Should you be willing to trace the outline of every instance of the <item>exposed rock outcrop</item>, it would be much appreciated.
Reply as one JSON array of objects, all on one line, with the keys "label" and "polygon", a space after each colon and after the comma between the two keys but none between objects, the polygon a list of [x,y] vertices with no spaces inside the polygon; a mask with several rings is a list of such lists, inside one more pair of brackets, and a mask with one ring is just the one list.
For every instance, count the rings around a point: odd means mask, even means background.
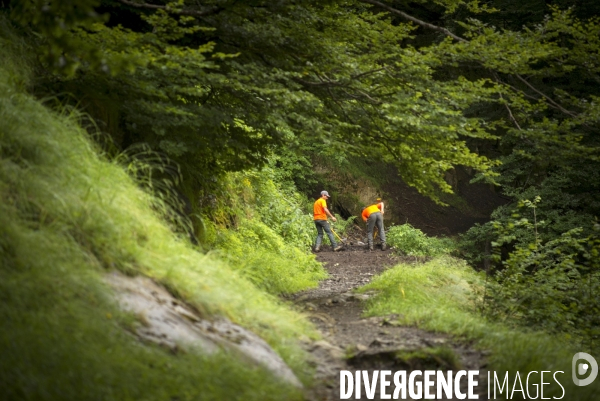
[{"label": "exposed rock outcrop", "polygon": [[222,317],[215,320],[203,319],[191,308],[171,295],[167,290],[148,278],[140,276],[130,277],[117,272],[112,272],[106,276],[106,281],[114,289],[118,302],[124,310],[136,314],[140,321],[135,331],[140,338],[175,350],[180,346],[207,354],[213,354],[221,350],[233,351],[252,363],[261,365],[286,382],[298,387],[303,386],[293,372],[275,351],[263,340],[252,332]]}]

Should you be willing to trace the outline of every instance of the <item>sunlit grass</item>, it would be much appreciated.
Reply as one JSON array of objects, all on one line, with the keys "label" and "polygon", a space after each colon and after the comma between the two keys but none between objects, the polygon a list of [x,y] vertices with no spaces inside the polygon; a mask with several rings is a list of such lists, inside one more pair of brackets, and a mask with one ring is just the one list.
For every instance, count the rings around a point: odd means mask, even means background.
[{"label": "sunlit grass", "polygon": [[216,400],[231,399],[278,400],[282,397],[299,398],[296,390],[287,387],[262,370],[242,363],[231,355],[222,354],[206,358],[194,353],[180,352],[177,356],[156,346],[143,345],[125,330],[127,317],[122,314],[110,298],[110,291],[99,281],[104,269],[87,252],[71,239],[49,227],[32,230],[13,221],[4,213],[0,213],[0,224],[2,228],[0,282],[0,374],[1,400],[76,400],[109,399],[130,400],[199,399]]},{"label": "sunlit grass", "polygon": [[[502,324],[488,321],[478,314],[472,290],[473,286],[481,286],[481,278],[464,261],[446,256],[434,259],[424,264],[401,264],[385,272],[360,290],[363,291],[375,290],[378,294],[368,301],[365,313],[370,316],[376,315],[399,314],[401,323],[418,327],[427,330],[451,334],[465,341],[474,341],[475,347],[492,351],[488,359],[490,369],[503,374],[507,371],[513,374],[534,371],[562,371],[566,372],[558,376],[569,400],[595,400],[600,387],[598,381],[588,387],[576,387],[571,379],[571,361],[575,352],[581,351],[576,345],[541,332],[510,328]],[[546,387],[544,397],[561,396],[562,390],[554,384]]]},{"label": "sunlit grass", "polygon": [[259,287],[273,294],[289,294],[317,286],[319,281],[327,277],[326,273],[321,264],[317,262],[313,254],[308,254],[295,246],[286,244],[283,238],[278,235],[265,224],[257,221],[244,220],[238,229],[222,233],[218,241],[219,255],[230,262],[232,266],[242,274],[247,277]]}]

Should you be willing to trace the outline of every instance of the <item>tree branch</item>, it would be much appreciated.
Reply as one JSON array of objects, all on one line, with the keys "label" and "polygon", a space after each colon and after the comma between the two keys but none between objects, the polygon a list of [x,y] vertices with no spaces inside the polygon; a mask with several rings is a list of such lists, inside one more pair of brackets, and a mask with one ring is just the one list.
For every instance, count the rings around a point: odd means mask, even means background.
[{"label": "tree branch", "polygon": [[[514,123],[518,130],[522,130],[522,129],[512,113],[511,109],[510,108],[507,103],[503,102],[505,107],[507,110],[510,118],[513,123]],[[503,101],[504,100],[501,93],[500,92],[500,97]]]},{"label": "tree branch", "polygon": [[328,86],[326,87],[333,86],[344,86],[339,83],[340,82],[331,81],[327,81],[321,80],[321,82],[318,82],[308,81],[301,78],[296,77],[292,77],[292,81],[293,80],[303,85],[310,86]]},{"label": "tree branch", "polygon": [[378,72],[385,70],[387,70],[387,67],[384,66],[384,67],[376,69],[371,70],[354,75],[350,76],[350,79],[356,79]]},{"label": "tree branch", "polygon": [[333,101],[339,108],[341,112],[346,118],[347,120],[356,125],[356,124],[352,119],[346,112],[342,105],[335,96],[333,92],[331,91],[331,87],[327,86],[329,87],[326,88]]},{"label": "tree branch", "polygon": [[212,7],[207,9],[203,11],[193,10],[178,10],[169,8],[165,6],[158,5],[146,3],[139,3],[134,1],[126,0],[116,0],[121,3],[135,8],[147,9],[156,10],[164,10],[171,14],[184,15],[198,17],[202,17],[213,14],[218,12],[222,9],[218,7]]},{"label": "tree branch", "polygon": [[532,90],[547,100],[559,110],[564,113],[571,116],[576,118],[577,114],[564,108],[553,100],[551,98],[535,88],[526,80],[520,75],[519,74],[515,74],[515,76]]},{"label": "tree branch", "polygon": [[364,3],[368,3],[382,8],[392,13],[400,16],[419,25],[429,29],[438,31],[443,33],[448,36],[449,36],[458,41],[463,42],[468,42],[467,40],[454,34],[445,28],[434,25],[418,19],[404,12],[389,6],[385,4],[375,0],[359,0]]},{"label": "tree branch", "polygon": [[359,89],[355,88],[354,89],[364,97],[368,99],[372,104],[381,105],[382,103],[382,101],[375,99],[365,92]]},{"label": "tree branch", "polygon": [[[508,103],[504,102],[504,99],[501,92],[499,92],[500,100],[501,98],[504,104],[504,105],[508,112],[510,118],[513,123],[514,123],[518,130],[522,130],[519,124],[515,118],[509,106],[508,107]],[[492,71],[492,73],[496,81],[496,82],[501,83],[496,73]]]}]

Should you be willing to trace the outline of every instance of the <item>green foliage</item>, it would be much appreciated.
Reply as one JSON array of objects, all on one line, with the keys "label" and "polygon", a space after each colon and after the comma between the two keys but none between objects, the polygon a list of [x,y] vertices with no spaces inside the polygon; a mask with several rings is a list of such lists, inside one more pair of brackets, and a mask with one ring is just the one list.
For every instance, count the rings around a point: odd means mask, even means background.
[{"label": "green foliage", "polygon": [[[489,181],[496,180],[498,160],[491,160],[478,147],[489,139],[500,139],[503,155],[523,156],[541,166],[560,166],[580,158],[597,162],[599,153],[594,127],[599,115],[596,89],[599,67],[589,63],[588,55],[598,53],[598,19],[579,20],[573,10],[550,9],[551,15],[542,20],[537,12],[529,27],[504,30],[484,22],[494,21],[505,1],[492,1],[497,7],[462,1],[437,1],[425,15],[450,25],[451,30],[438,29],[456,40],[430,36],[419,39],[414,24],[392,18],[368,1],[277,3],[211,1],[206,4],[183,0],[153,4],[112,0],[101,1],[102,16],[97,15],[98,1],[89,0],[75,7],[73,1],[44,3],[37,0],[14,2],[10,17],[38,36],[35,42],[70,66],[69,79],[42,73],[39,88],[52,94],[68,91],[78,99],[93,99],[91,103],[119,104],[119,126],[113,134],[123,148],[141,141],[167,154],[184,167],[185,179],[204,189],[220,178],[222,173],[264,165],[272,150],[302,143],[315,144],[322,155],[347,161],[350,155],[379,160],[398,166],[404,181],[442,203],[439,193],[452,191],[443,174],[458,164],[476,169]],[[528,1],[518,11],[534,8]]]},{"label": "green foliage", "polygon": [[250,170],[245,172],[231,173],[224,177],[219,186],[215,191],[216,200],[203,210],[216,224],[222,227],[237,227],[243,219],[254,219],[263,223],[289,245],[305,250],[310,248],[314,235],[314,225],[312,221],[312,214],[307,211],[309,207],[306,198],[297,192],[293,186],[287,186],[277,181],[280,177],[277,170],[268,167],[258,170]]},{"label": "green foliage", "polygon": [[[517,8],[519,13],[524,9],[538,8],[528,29],[507,31],[477,23],[468,28],[473,35],[473,41],[460,45],[471,60],[473,55],[487,68],[495,70],[494,80],[505,88],[499,93],[508,119],[495,152],[503,163],[495,169],[504,194],[512,199],[511,203],[496,210],[492,215],[493,220],[504,226],[512,225],[513,242],[503,247],[503,259],[507,258],[514,246],[526,247],[536,241],[535,232],[524,225],[516,225],[512,222],[522,216],[513,216],[515,205],[538,196],[545,200],[535,208],[539,222],[536,226],[537,236],[544,242],[558,240],[563,234],[580,227],[582,237],[592,234],[593,220],[600,214],[600,206],[596,194],[600,188],[599,161],[600,150],[596,128],[598,117],[597,91],[598,67],[589,63],[589,57],[600,50],[596,33],[600,30],[600,22],[597,17],[597,6],[590,2],[564,10],[553,7],[546,10],[527,0]],[[498,239],[499,234],[491,223],[472,229],[461,241],[462,252],[473,264],[488,263],[491,242]],[[517,213],[531,220],[533,209]],[[507,24],[515,23],[512,18],[525,18],[524,14],[513,14]],[[529,48],[527,52],[520,51],[524,47]],[[566,6],[565,2],[554,2]],[[550,13],[543,18],[544,11]],[[502,0],[495,4],[505,4]],[[493,268],[502,268],[497,264]]]},{"label": "green foliage", "polygon": [[315,186],[319,185],[320,179],[319,175],[315,170],[313,159],[313,155],[318,147],[318,143],[302,140],[289,132],[285,136],[286,147],[278,148],[270,155],[268,164],[275,176],[275,181],[279,182],[285,188],[295,188],[301,193],[306,194],[310,194]]},{"label": "green foliage", "polygon": [[244,184],[249,183],[254,193],[254,204],[256,211],[256,217],[260,218],[262,222],[269,226],[289,244],[305,250],[310,249],[314,238],[314,226],[312,218],[312,205],[306,198],[298,192],[293,184],[282,180],[281,171],[270,166],[258,172],[239,173],[244,179]]},{"label": "green foliage", "polygon": [[[480,117],[466,115],[465,110],[482,101],[492,101],[496,91],[486,79],[468,80],[461,77],[456,80],[437,79],[436,72],[444,67],[444,58],[434,52],[422,52],[406,44],[412,37],[415,27],[406,23],[392,23],[386,14],[380,13],[359,1],[343,2],[282,2],[265,4],[252,2],[217,2],[200,6],[192,0],[153,5],[106,0],[101,3],[107,21],[85,12],[94,10],[95,1],[85,2],[82,13],[70,10],[71,2],[57,8],[58,21],[34,22],[30,28],[40,34],[40,41],[60,47],[64,43],[56,39],[55,29],[65,33],[64,54],[74,60],[72,69],[79,68],[66,79],[46,75],[41,86],[52,93],[73,92],[77,99],[92,99],[100,103],[120,103],[122,125],[114,135],[126,146],[139,141],[165,152],[183,166],[187,179],[206,185],[225,171],[235,171],[265,164],[271,147],[284,148],[290,135],[317,143],[331,154],[351,153],[383,160],[399,167],[406,182],[437,199],[436,190],[451,191],[443,178],[445,171],[457,164],[467,165],[493,177],[490,167],[496,163],[470,150],[465,140],[471,138],[493,138]],[[42,14],[31,0],[30,7],[15,8],[11,18],[21,21],[37,21]],[[127,61],[132,68],[111,68],[111,59]],[[106,68],[96,68],[96,53],[104,55]],[[450,10],[456,10],[456,3],[442,2]],[[61,19],[70,22],[60,29]]]},{"label": "green foliage", "polygon": [[440,238],[434,237],[429,237],[420,230],[411,226],[410,224],[404,224],[390,227],[386,235],[386,240],[388,244],[404,254],[416,256],[438,256],[451,253],[456,248],[456,244],[452,239],[445,237]]},{"label": "green foliage", "polygon": [[[492,221],[503,226],[511,225],[512,242],[504,246],[504,260],[511,247],[517,245],[526,247],[535,241],[534,231],[527,225],[513,223],[521,218],[533,220],[533,208],[514,208],[520,204],[539,195],[543,201],[536,205],[537,233],[540,240],[545,242],[559,238],[564,233],[580,227],[584,237],[593,233],[593,224],[595,217],[600,216],[600,201],[596,195],[600,188],[600,168],[599,163],[578,161],[562,167],[542,168],[535,163],[520,156],[513,155],[505,157],[499,180],[502,184],[504,194],[513,198],[512,202],[495,210],[491,215]],[[492,241],[497,241],[500,234],[494,227],[493,222],[481,225],[477,225],[460,237],[459,246],[461,254],[474,266],[480,266],[484,259],[490,262],[497,269],[500,265],[490,260]]]},{"label": "green foliage", "polygon": [[[464,261],[446,256],[434,259],[424,264],[401,264],[377,277],[359,291],[376,291],[376,295],[368,300],[366,314],[384,316],[394,313],[399,315],[399,323],[413,325],[422,329],[448,333],[470,341],[475,341],[475,346],[492,352],[487,358],[491,370],[503,375],[509,371],[509,382],[513,383],[515,371],[524,372],[547,370],[554,371],[560,370],[566,373],[559,378],[567,396],[571,399],[591,401],[596,399],[599,386],[598,382],[586,387],[576,387],[571,380],[571,361],[574,353],[588,348],[574,339],[558,338],[543,332],[511,328],[506,325],[486,320],[477,310],[480,300],[474,297],[484,286],[484,278],[472,270]],[[555,385],[546,387],[544,391],[545,396],[561,397],[562,389]]]},{"label": "green foliage", "polygon": [[[600,202],[594,194],[600,189],[599,163],[588,161],[578,161],[559,168],[539,169],[536,165],[521,158],[506,163],[506,168],[502,173],[505,193],[513,198],[515,205],[538,196],[543,200],[536,209],[538,223],[537,230],[541,240],[548,240],[556,238],[565,232],[580,226],[586,234],[591,234],[594,217],[600,215]],[[513,204],[497,210],[493,213],[492,218],[506,224],[512,219],[515,212]],[[515,227],[516,240],[522,244],[532,241],[531,230]],[[534,213],[530,210],[524,217],[532,218]]]},{"label": "green foliage", "polygon": [[[592,346],[600,334],[599,329],[598,289],[600,285],[599,261],[600,251],[599,224],[595,225],[596,233],[586,236],[582,235],[582,228],[576,228],[563,233],[560,237],[544,242],[537,231],[538,223],[535,219],[535,211],[541,199],[537,197],[534,201],[525,201],[520,205],[534,210],[534,223],[525,218],[514,220],[505,225],[495,222],[495,226],[500,238],[492,245],[497,248],[516,239],[514,233],[516,227],[523,227],[531,231],[532,241],[528,244],[516,245],[486,288],[483,312],[490,317],[542,328],[550,332],[577,337]],[[496,253],[496,263],[500,256]]]},{"label": "green foliage", "polygon": [[497,235],[494,230],[492,224],[488,222],[484,224],[476,224],[470,228],[467,232],[459,235],[459,239],[457,242],[457,253],[472,266],[478,268],[485,268],[489,270],[492,250],[491,241],[497,238]]},{"label": "green foliage", "polygon": [[[17,35],[8,20],[0,15],[0,44],[4,50],[0,54],[0,64],[2,67],[2,81],[4,85],[8,84],[20,91],[24,91],[30,87],[32,75],[32,61],[31,48],[28,42],[18,35]],[[20,54],[20,57],[14,57],[15,54]]]},{"label": "green foliage", "polygon": [[57,115],[22,91],[24,76],[14,79],[15,69],[8,73],[0,66],[0,291],[2,298],[0,309],[0,380],[3,391],[1,399],[95,399],[99,397],[121,399],[273,399],[301,397],[297,391],[276,383],[268,373],[247,365],[230,355],[202,357],[193,352],[173,355],[155,347],[141,344],[126,332],[129,318],[122,315],[100,278],[114,268],[131,275],[143,274],[166,286],[205,316],[225,316],[257,333],[272,345],[301,377],[306,377],[302,351],[294,344],[299,335],[315,335],[305,321],[270,295],[266,294],[213,255],[204,255],[172,232],[157,210],[161,204],[139,188],[119,164],[108,161],[98,153],[85,130],[80,127],[80,115],[69,108],[63,109],[63,115]]},{"label": "green foliage", "polygon": [[247,277],[259,287],[273,294],[289,294],[317,286],[318,281],[328,276],[320,264],[316,261],[314,256],[299,248],[289,244],[271,228],[257,219],[243,220],[236,230],[228,230],[221,232],[216,245],[222,258],[228,260],[230,265]]},{"label": "green foliage", "polygon": [[40,49],[41,54],[51,67],[67,74],[73,74],[84,63],[91,63],[97,68],[107,68],[107,60],[102,54],[99,48],[73,34],[75,29],[91,27],[95,23],[105,22],[107,16],[99,15],[95,9],[100,4],[100,0],[73,0],[61,1],[25,0],[23,1],[10,1],[11,11],[11,17],[22,25],[30,27],[41,39],[42,45]]},{"label": "green foliage", "polygon": [[[517,208],[511,210],[508,206],[493,213],[499,218],[485,225],[473,227],[460,241],[460,252],[474,265],[485,261],[490,278],[484,290],[485,295],[481,309],[486,316],[512,323],[541,328],[550,332],[575,337],[591,346],[598,336],[597,288],[600,283],[597,271],[598,237],[598,225],[593,223],[592,216],[563,209],[570,202],[579,202],[578,197],[559,196],[554,192],[547,202],[537,195],[533,201],[522,199]],[[563,184],[568,181],[552,175],[545,182]],[[544,187],[549,196],[557,187],[549,185]],[[479,250],[485,243],[489,244],[485,253]],[[581,222],[586,228],[572,226]],[[534,190],[530,187],[526,193],[530,193]]]},{"label": "green foliage", "polygon": [[203,209],[205,225],[204,245],[211,249],[215,249],[222,258],[228,260],[231,266],[247,277],[259,287],[273,294],[291,293],[316,286],[320,280],[326,277],[326,273],[310,252],[311,246],[316,234],[311,212],[305,211],[310,207],[307,199],[296,191],[293,181],[288,180],[285,171],[268,166],[264,168],[226,174],[215,189],[215,194],[210,203]]}]

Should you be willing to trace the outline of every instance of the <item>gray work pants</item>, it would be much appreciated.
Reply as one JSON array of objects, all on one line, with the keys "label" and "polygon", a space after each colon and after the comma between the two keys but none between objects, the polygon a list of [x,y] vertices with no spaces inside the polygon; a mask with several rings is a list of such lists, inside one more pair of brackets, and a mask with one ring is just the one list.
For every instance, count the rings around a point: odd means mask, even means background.
[{"label": "gray work pants", "polygon": [[333,234],[327,220],[314,220],[315,225],[318,233],[316,240],[315,247],[319,247],[321,245],[323,237],[323,230],[326,233],[331,243],[332,247],[336,248],[336,242]]},{"label": "gray work pants", "polygon": [[368,241],[368,245],[370,248],[373,247],[373,235],[374,227],[377,226],[379,234],[382,244],[386,244],[386,240],[385,233],[383,223],[383,216],[381,212],[375,212],[370,215],[367,221]]}]

